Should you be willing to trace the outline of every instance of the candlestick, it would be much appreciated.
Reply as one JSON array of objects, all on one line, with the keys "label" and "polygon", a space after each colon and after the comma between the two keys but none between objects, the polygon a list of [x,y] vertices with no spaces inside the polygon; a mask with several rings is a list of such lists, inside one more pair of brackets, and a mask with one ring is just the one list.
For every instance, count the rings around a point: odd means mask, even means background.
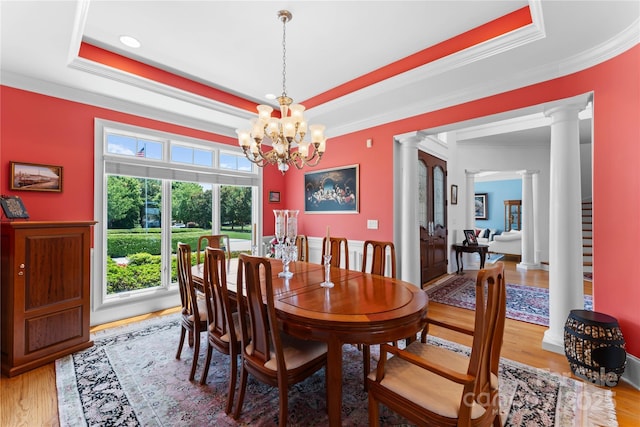
[{"label": "candlestick", "polygon": [[331,227],[327,226],[326,236],[325,247],[325,255],[330,255],[330,246],[331,248],[330,241],[330,228]]}]

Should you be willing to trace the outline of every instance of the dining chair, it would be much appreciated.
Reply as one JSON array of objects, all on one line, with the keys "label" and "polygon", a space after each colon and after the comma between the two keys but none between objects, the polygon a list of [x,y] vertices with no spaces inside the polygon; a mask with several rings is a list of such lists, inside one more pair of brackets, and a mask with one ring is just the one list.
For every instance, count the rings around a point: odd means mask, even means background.
[{"label": "dining chair", "polygon": [[[340,268],[341,264],[342,254],[344,254],[344,268],[349,270],[349,259],[348,242],[346,238],[334,237],[329,237],[330,246],[331,262],[331,266]],[[322,242],[322,251],[321,264],[324,265],[324,257],[326,249],[326,245],[327,237],[325,236]]]},{"label": "dining chair", "polygon": [[199,383],[204,385],[209,371],[213,349],[230,356],[230,374],[225,413],[231,414],[233,404],[237,379],[237,364],[241,341],[239,337],[240,329],[238,313],[233,311],[227,285],[226,262],[225,250],[217,248],[207,247],[205,251],[204,264],[204,288],[208,326],[207,327],[207,353],[203,372]]},{"label": "dining chair", "polygon": [[308,240],[306,235],[297,235],[295,241],[298,251],[298,261],[309,262],[309,253]]},{"label": "dining chair", "polygon": [[190,245],[180,242],[177,245],[177,272],[181,304],[181,332],[179,345],[175,359],[180,359],[185,337],[188,333],[188,345],[193,348],[193,354],[192,365],[189,378],[190,381],[194,379],[200,347],[200,335],[207,330],[207,311],[205,299],[198,297],[193,280],[191,268],[191,258],[192,254]]},{"label": "dining chair", "polygon": [[[503,337],[506,308],[506,289],[503,263],[499,262],[492,267],[479,271],[476,280],[476,305],[473,331],[454,325],[447,325],[449,329],[466,334],[473,334],[470,356],[466,356],[440,346],[427,342],[428,324],[423,330],[420,340],[412,343],[404,350],[382,343],[380,359],[376,370],[368,376],[369,390],[369,425],[379,427],[379,404],[381,403],[418,425],[501,426],[499,411],[499,390],[497,372]],[[445,322],[432,323],[444,326]],[[387,353],[394,355],[387,359]]]},{"label": "dining chair", "polygon": [[[226,254],[227,263],[227,267],[229,266],[229,262],[231,258],[230,239],[228,235],[224,234],[218,235],[203,235],[199,237],[197,246],[196,257],[196,263],[199,264],[201,263],[201,251],[203,254],[206,247],[219,248],[224,250]],[[206,244],[202,245],[204,241]]]},{"label": "dining chair", "polygon": [[387,271],[387,251],[389,254],[390,260],[389,265],[390,274],[389,277],[396,278],[396,256],[395,247],[392,242],[369,240],[365,241],[363,246],[362,271],[363,272],[385,276]]},{"label": "dining chair", "polygon": [[237,420],[241,412],[247,383],[248,374],[252,374],[257,380],[269,385],[279,387],[279,426],[285,426],[288,418],[288,389],[290,385],[300,382],[326,365],[327,357],[327,345],[323,342],[298,339],[283,332],[280,327],[275,308],[271,267],[269,259],[240,254],[237,278],[239,315],[242,333],[241,353],[242,357],[240,388],[238,401],[234,416]]},{"label": "dining chair", "polygon": [[[362,272],[367,273],[385,276],[387,271],[387,252],[389,253],[390,261],[389,269],[390,273],[389,277],[396,278],[396,256],[395,247],[392,242],[382,241],[366,240],[363,245]],[[367,378],[370,372],[370,346],[364,343],[361,347],[363,354],[364,390],[368,391]]]}]

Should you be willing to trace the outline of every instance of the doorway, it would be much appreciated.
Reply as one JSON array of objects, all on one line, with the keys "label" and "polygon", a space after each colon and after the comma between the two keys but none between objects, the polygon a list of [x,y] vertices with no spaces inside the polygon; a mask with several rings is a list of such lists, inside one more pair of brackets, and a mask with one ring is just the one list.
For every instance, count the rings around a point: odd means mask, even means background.
[{"label": "doorway", "polygon": [[447,174],[445,161],[422,151],[418,151],[418,218],[420,242],[420,279],[422,284],[447,273],[447,237],[446,180]]}]

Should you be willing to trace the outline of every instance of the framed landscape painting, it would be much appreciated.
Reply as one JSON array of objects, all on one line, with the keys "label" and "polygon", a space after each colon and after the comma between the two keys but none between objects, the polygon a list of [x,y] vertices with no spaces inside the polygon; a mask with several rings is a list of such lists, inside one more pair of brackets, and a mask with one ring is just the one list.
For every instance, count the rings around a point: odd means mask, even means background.
[{"label": "framed landscape painting", "polygon": [[62,166],[47,165],[39,164],[16,162],[10,162],[10,190],[36,191],[51,192],[62,192]]},{"label": "framed landscape painting", "polygon": [[305,189],[305,213],[358,213],[359,205],[359,164],[341,167],[314,172],[306,173],[304,181]]}]

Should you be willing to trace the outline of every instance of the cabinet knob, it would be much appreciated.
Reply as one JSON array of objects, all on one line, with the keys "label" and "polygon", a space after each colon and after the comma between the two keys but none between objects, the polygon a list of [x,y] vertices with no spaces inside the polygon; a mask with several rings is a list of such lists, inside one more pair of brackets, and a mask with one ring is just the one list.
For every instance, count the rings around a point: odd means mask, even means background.
[{"label": "cabinet knob", "polygon": [[24,269],[25,268],[25,264],[23,263],[22,262],[19,266],[20,269]]},{"label": "cabinet knob", "polygon": [[18,273],[19,277],[20,276],[24,275],[24,273],[25,272],[21,271],[19,272]]}]

